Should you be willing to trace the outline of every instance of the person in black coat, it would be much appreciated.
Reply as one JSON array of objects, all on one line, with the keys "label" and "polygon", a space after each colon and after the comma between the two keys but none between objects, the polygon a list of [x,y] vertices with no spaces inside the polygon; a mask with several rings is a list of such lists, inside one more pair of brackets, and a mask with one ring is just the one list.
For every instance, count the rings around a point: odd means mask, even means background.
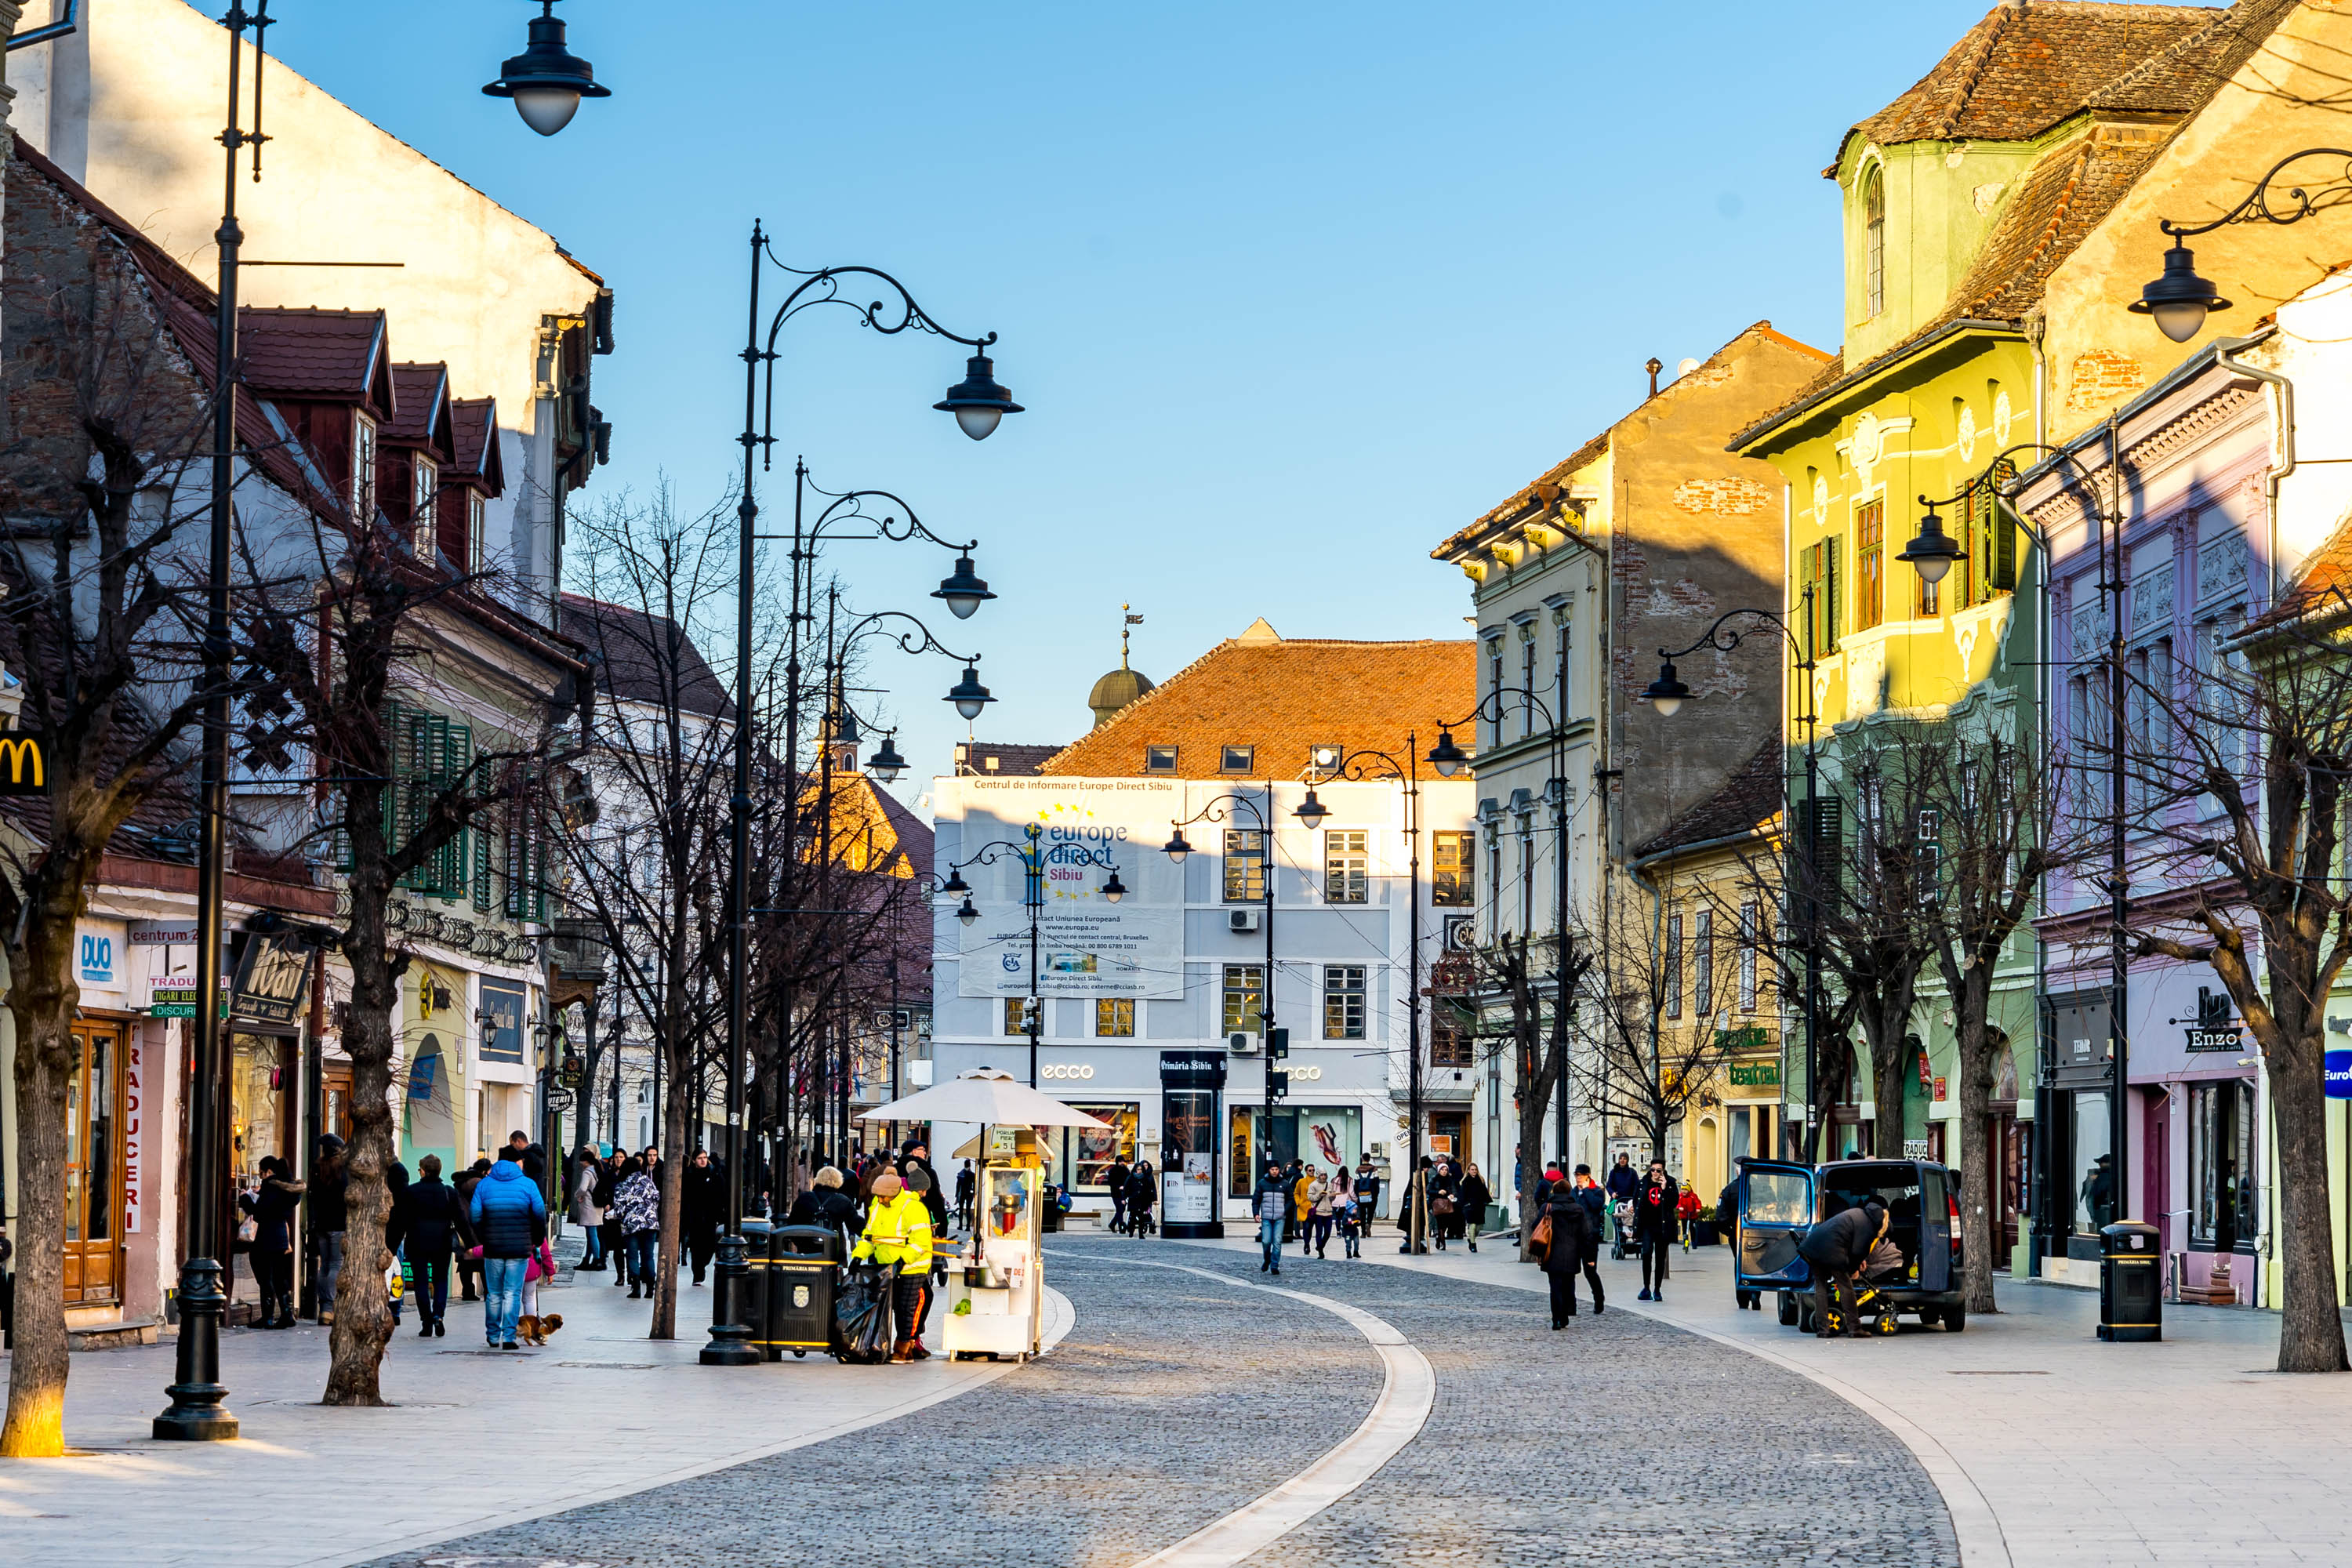
[{"label": "person in black coat", "polygon": [[726,1177],[724,1164],[712,1157],[707,1149],[697,1149],[686,1170],[681,1221],[685,1233],[684,1241],[691,1261],[693,1285],[702,1286],[726,1209]]},{"label": "person in black coat", "polygon": [[1485,1223],[1492,1197],[1489,1188],[1473,1163],[1467,1166],[1457,1193],[1456,1234],[1460,1235],[1466,1229],[1468,1250],[1475,1254],[1479,1231]]},{"label": "person in black coat", "polygon": [[818,1226],[828,1229],[855,1231],[858,1228],[855,1205],[844,1190],[844,1174],[839,1169],[828,1165],[819,1170],[812,1180],[814,1184],[796,1198],[785,1219],[790,1226]]},{"label": "person in black coat", "polygon": [[1805,1231],[1797,1247],[1812,1275],[1816,1336],[1832,1338],[1831,1310],[1833,1297],[1850,1337],[1864,1337],[1855,1309],[1854,1279],[1888,1228],[1888,1210],[1874,1194],[1858,1207],[1849,1208]]},{"label": "person in black coat", "polygon": [[1151,1215],[1159,1197],[1159,1179],[1148,1160],[1139,1159],[1129,1173],[1127,1190],[1128,1232],[1133,1237],[1141,1237],[1150,1235],[1155,1228]]},{"label": "person in black coat", "polygon": [[968,1228],[972,1226],[977,1178],[971,1163],[967,1159],[957,1174],[954,1190],[954,1206],[956,1224]]},{"label": "person in black coat", "polygon": [[597,1159],[595,1164],[594,1201],[603,1217],[600,1227],[602,1249],[605,1257],[613,1260],[614,1283],[617,1287],[625,1284],[628,1271],[625,1263],[625,1241],[615,1209],[615,1198],[624,1157],[617,1148],[612,1155]]},{"label": "person in black coat", "polygon": [[1459,1168],[1450,1158],[1435,1161],[1428,1184],[1430,1206],[1430,1229],[1435,1239],[1438,1250],[1444,1250],[1446,1241],[1462,1237],[1461,1176]]},{"label": "person in black coat", "polygon": [[284,1162],[274,1156],[264,1156],[260,1163],[261,1184],[255,1193],[239,1196],[238,1206],[254,1219],[257,1231],[249,1249],[250,1265],[260,1294],[262,1312],[257,1326],[266,1329],[291,1328],[295,1324],[292,1293],[292,1222],[305,1185],[291,1180]]},{"label": "person in black coat", "polygon": [[1643,1288],[1637,1300],[1662,1300],[1662,1286],[1668,1273],[1669,1259],[1678,1226],[1679,1189],[1661,1160],[1653,1160],[1634,1195],[1634,1231],[1642,1265]]},{"label": "person in black coat", "polygon": [[1581,1270],[1591,1285],[1595,1315],[1602,1311],[1602,1292],[1594,1262],[1598,1258],[1598,1236],[1591,1208],[1581,1201],[1576,1190],[1560,1181],[1549,1186],[1540,1216],[1550,1224],[1550,1234],[1540,1262],[1549,1286],[1552,1328],[1559,1331],[1569,1318],[1578,1315],[1576,1283]]},{"label": "person in black coat", "polygon": [[916,1191],[911,1183],[906,1183],[906,1177],[919,1171],[926,1176],[929,1184],[919,1194],[930,1216],[935,1237],[944,1234],[948,1228],[949,1212],[943,1186],[928,1156],[928,1147],[919,1137],[910,1137],[904,1146],[898,1164],[899,1173],[908,1191]]},{"label": "person in black coat", "polygon": [[1126,1226],[1127,1186],[1133,1171],[1123,1158],[1115,1157],[1107,1173],[1106,1184],[1113,1209],[1108,1227],[1115,1233],[1124,1233]]},{"label": "person in black coat", "polygon": [[[483,1279],[481,1258],[467,1256],[479,1243],[478,1237],[468,1234],[460,1246],[456,1268],[463,1302],[481,1300],[478,1290]],[[470,1202],[475,1187],[491,1168],[491,1161],[478,1158],[465,1173],[457,1177],[453,1184],[453,1191],[462,1213],[470,1214]]]},{"label": "person in black coat", "polygon": [[342,1139],[328,1133],[319,1140],[319,1156],[307,1184],[309,1230],[317,1239],[318,1255],[316,1289],[320,1323],[331,1323],[343,1258],[347,1220],[347,1158]]},{"label": "person in black coat", "polygon": [[415,1279],[415,1295],[420,1319],[420,1337],[443,1336],[452,1252],[473,1245],[471,1227],[453,1189],[441,1182],[442,1163],[437,1156],[427,1152],[419,1159],[417,1180],[407,1184],[401,1200],[394,1205],[387,1229],[386,1244],[396,1251],[404,1248]]}]

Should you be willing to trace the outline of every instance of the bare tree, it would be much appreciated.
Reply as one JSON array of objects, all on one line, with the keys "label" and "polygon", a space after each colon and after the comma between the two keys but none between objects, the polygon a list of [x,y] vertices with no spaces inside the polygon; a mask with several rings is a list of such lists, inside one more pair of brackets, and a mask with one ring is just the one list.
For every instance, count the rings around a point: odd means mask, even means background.
[{"label": "bare tree", "polygon": [[[45,268],[12,258],[7,276],[6,442],[0,459],[0,635],[23,689],[13,734],[2,738],[17,770],[35,766],[23,742],[37,746],[46,795],[12,801],[0,838],[0,940],[15,1028],[19,1223],[14,1344],[0,1457],[50,1457],[63,1452],[62,1411],[69,1362],[63,1310],[68,1086],[79,1060],[70,1027],[81,1000],[74,963],[75,931],[110,844],[142,812],[169,798],[174,818],[194,810],[178,784],[204,701],[186,623],[201,586],[176,556],[185,524],[203,509],[185,483],[209,447],[210,402],[165,328],[140,268],[107,236],[85,233],[83,245],[49,251]],[[11,165],[12,225],[40,193],[21,184]]]},{"label": "bare tree", "polygon": [[[551,731],[546,714],[517,713],[512,732],[488,743],[400,700],[429,680],[431,620],[478,612],[504,618],[482,590],[485,579],[453,576],[415,555],[397,531],[380,517],[367,524],[313,511],[301,520],[241,519],[241,542],[252,586],[236,607],[237,639],[256,685],[287,706],[313,758],[318,824],[307,838],[313,850],[331,844],[343,890],[333,943],[351,972],[342,1043],[352,1062],[352,1142],[347,1158],[348,1230],[354,1250],[339,1291],[324,1403],[349,1405],[382,1405],[379,1368],[390,1329],[382,1242],[390,1202],[385,1170],[394,1158],[394,1014],[412,954],[391,913],[403,888],[453,897],[467,878],[462,835],[501,816],[510,844],[538,839]],[[507,877],[518,886],[536,874],[530,865],[509,863]]]},{"label": "bare tree", "polygon": [[[1571,1033],[1559,1008],[1564,995],[1571,1013],[1592,965],[1592,952],[1580,944],[1567,943],[1566,974],[1539,973],[1530,958],[1543,950],[1523,933],[1504,933],[1496,943],[1470,953],[1441,957],[1432,973],[1433,1027],[1473,1039],[1479,1056],[1488,1061],[1507,1058],[1511,1062],[1522,1179],[1531,1194],[1535,1160],[1526,1152],[1540,1150],[1544,1121],[1561,1076],[1568,1071]],[[1532,1257],[1527,1215],[1519,1226],[1520,1258]],[[1485,997],[1491,1005],[1481,1009],[1469,999]]]},{"label": "bare tree", "polygon": [[[2151,656],[2133,664],[2126,688],[2125,769],[2133,886],[2162,889],[2171,917],[2135,934],[2134,952],[2210,964],[2246,1024],[2267,1068],[2279,1177],[2279,1254],[2284,1270],[2279,1371],[2321,1373],[2347,1370],[2333,1253],[2324,1078],[2326,1001],[2352,952],[2352,905],[2341,870],[2352,755],[2352,602],[2333,589],[2299,595],[2237,636],[2210,622],[2193,659],[2179,665]],[[2114,749],[2097,733],[2076,742],[2086,782],[2104,783]]]},{"label": "bare tree", "polygon": [[1996,733],[1989,718],[1972,714],[1908,728],[1894,742],[1916,803],[1925,934],[1951,1005],[1957,1044],[1960,1131],[1958,1169],[1977,1188],[1960,1204],[1966,1307],[1972,1313],[1995,1312],[1992,1216],[1981,1197],[1993,1173],[1988,1131],[1990,1101],[2000,1058],[2012,1043],[1991,1017],[1998,965],[2051,872],[2075,863],[2078,840],[2060,819],[2055,776],[2041,749]]},{"label": "bare tree", "polygon": [[1571,1019],[1580,1046],[1569,1053],[1566,1068],[1579,1100],[1605,1123],[1634,1124],[1648,1136],[1652,1159],[1664,1160],[1669,1132],[1685,1120],[1692,1106],[1709,1091],[1729,1052],[1722,1033],[1714,1026],[1711,1005],[1685,1021],[1689,1003],[1696,1001],[1680,941],[1673,935],[1664,889],[1654,888],[1651,918],[1579,921],[1571,925],[1571,942],[1595,970],[1585,988],[1589,1000]]}]

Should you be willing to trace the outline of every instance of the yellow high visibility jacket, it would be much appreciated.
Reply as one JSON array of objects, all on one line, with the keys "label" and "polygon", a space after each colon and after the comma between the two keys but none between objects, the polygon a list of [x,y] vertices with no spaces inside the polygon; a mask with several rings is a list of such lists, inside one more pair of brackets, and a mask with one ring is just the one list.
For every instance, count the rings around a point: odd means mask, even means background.
[{"label": "yellow high visibility jacket", "polygon": [[899,1264],[902,1274],[912,1275],[929,1271],[934,1251],[932,1225],[929,1207],[918,1195],[903,1191],[893,1198],[875,1202],[854,1257]]}]

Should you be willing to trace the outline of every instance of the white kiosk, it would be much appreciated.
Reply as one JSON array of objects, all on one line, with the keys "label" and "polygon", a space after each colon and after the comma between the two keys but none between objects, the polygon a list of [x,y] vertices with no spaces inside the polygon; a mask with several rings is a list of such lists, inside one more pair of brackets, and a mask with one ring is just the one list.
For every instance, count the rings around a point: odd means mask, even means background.
[{"label": "white kiosk", "polygon": [[1023,1085],[1003,1071],[983,1068],[863,1114],[862,1121],[979,1122],[980,1134],[950,1157],[978,1161],[974,1234],[944,1258],[948,1272],[942,1342],[950,1359],[982,1355],[1025,1360],[1041,1351],[1044,1286],[1040,1234],[1049,1149],[1038,1129],[1048,1127],[1106,1128],[1107,1123]]}]

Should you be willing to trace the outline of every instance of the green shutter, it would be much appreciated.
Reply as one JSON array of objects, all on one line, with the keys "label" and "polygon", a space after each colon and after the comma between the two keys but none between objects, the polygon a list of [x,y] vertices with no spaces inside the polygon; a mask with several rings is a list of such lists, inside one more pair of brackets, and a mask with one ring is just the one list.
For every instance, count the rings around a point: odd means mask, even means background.
[{"label": "green shutter", "polygon": [[2000,497],[1999,488],[2016,477],[2015,462],[2004,458],[1991,467],[1991,487],[1987,507],[1989,538],[1986,550],[1989,585],[1995,591],[2013,591],[2017,584],[2016,524],[2005,501]]},{"label": "green shutter", "polygon": [[494,908],[491,872],[493,835],[478,824],[468,828],[465,835],[469,849],[472,904],[477,911],[487,913]]}]

